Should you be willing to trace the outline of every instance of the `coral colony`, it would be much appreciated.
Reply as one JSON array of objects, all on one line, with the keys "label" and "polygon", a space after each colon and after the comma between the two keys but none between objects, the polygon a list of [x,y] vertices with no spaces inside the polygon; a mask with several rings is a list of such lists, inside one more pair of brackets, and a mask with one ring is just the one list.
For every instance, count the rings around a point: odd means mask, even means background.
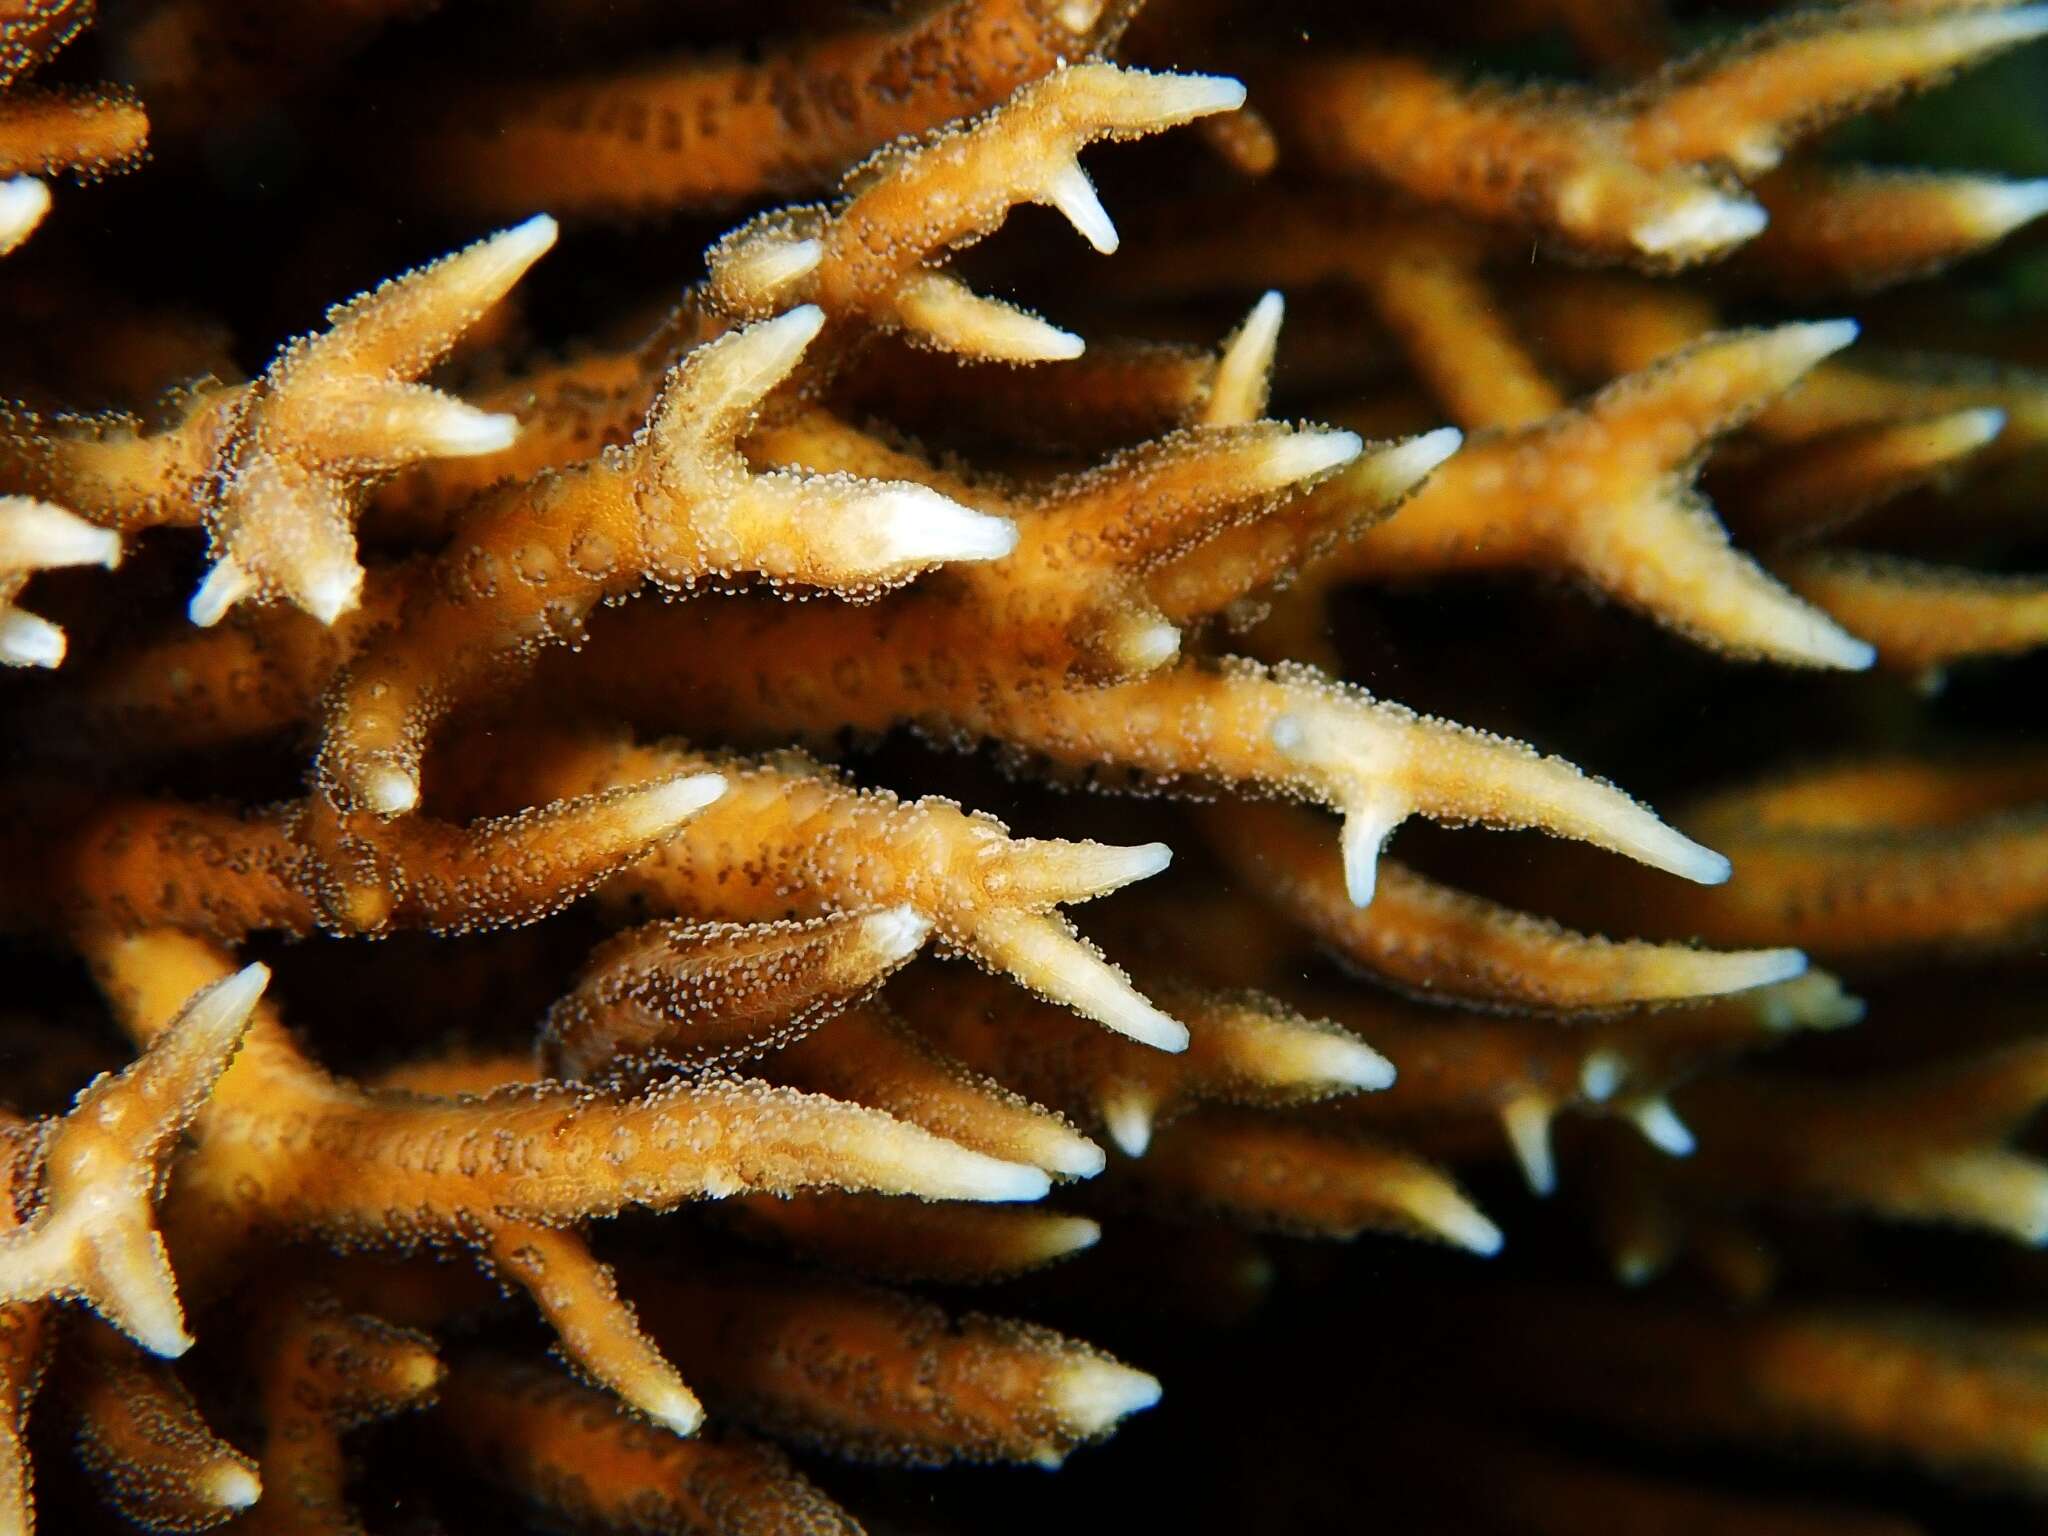
[{"label": "coral colony", "polygon": [[2048,1175],[2028,1126],[2047,1089],[2048,763],[2032,649],[2048,641],[2048,318],[2025,278],[2048,182],[1912,163],[1925,125],[2033,113],[2048,7],[1936,0],[1703,7],[1634,0],[1467,2],[500,0],[0,0],[0,797],[0,1118],[0,1531],[1038,1531],[1129,1503],[1181,1528],[1809,1533],[2032,1528],[2048,1474]]}]

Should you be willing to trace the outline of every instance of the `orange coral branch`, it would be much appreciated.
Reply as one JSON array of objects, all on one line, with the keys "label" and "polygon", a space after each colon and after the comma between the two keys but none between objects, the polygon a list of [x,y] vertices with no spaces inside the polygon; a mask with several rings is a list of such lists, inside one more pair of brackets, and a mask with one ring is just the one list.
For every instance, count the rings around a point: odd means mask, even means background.
[{"label": "orange coral branch", "polygon": [[1803,972],[1805,960],[1799,952],[1782,948],[1728,953],[1576,934],[1554,923],[1448,888],[1391,861],[1383,861],[1372,905],[1360,909],[1350,898],[1339,862],[1329,856],[1327,835],[1312,818],[1281,808],[1246,806],[1204,817],[1210,839],[1234,874],[1296,925],[1349,961],[1418,995],[1516,1008],[1579,1011],[1708,996],[1766,985]]},{"label": "orange coral branch", "polygon": [[764,58],[684,58],[606,76],[473,88],[436,105],[434,122],[405,141],[420,158],[417,177],[438,204],[496,216],[542,203],[566,213],[616,215],[725,204],[770,193],[794,193],[825,182],[879,145],[1001,102],[1027,83],[1113,39],[1131,5],[1030,0],[956,0],[904,24],[782,45]]},{"label": "orange coral branch", "polygon": [[1056,1466],[1079,1444],[1106,1436],[1125,1417],[1158,1401],[1158,1381],[1079,1342],[1031,1325],[980,1316],[949,1320],[937,1308],[893,1293],[821,1282],[753,1277],[724,1281],[653,1281],[644,1290],[655,1333],[691,1364],[710,1394],[741,1417],[863,1459],[932,1466],[954,1461],[1020,1461]]},{"label": "orange coral branch", "polygon": [[115,1507],[135,1523],[157,1530],[194,1531],[216,1526],[258,1502],[261,1486],[257,1463],[217,1436],[203,1421],[189,1392],[162,1362],[151,1358],[111,1331],[89,1322],[74,1332],[60,1384],[77,1425],[76,1448],[83,1465],[103,1482]]},{"label": "orange coral branch", "polygon": [[737,1436],[685,1439],[650,1430],[599,1393],[548,1367],[494,1356],[473,1355],[457,1362],[440,1394],[435,1422],[488,1480],[510,1489],[558,1518],[612,1527],[643,1522],[678,1531],[709,1530],[739,1508],[773,1525],[823,1536],[851,1536],[861,1528],[771,1447]]}]

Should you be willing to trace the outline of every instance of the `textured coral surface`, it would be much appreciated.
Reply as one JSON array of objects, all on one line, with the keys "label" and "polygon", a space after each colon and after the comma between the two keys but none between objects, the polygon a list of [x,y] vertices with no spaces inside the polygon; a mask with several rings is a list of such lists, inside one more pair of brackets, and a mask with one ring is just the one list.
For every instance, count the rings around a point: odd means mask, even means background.
[{"label": "textured coral surface", "polygon": [[0,0],[0,1532],[1005,1532],[1145,1519],[1163,1529],[1826,1534],[2048,1529],[2048,1171],[2034,1113],[2048,1095],[2048,740],[2040,708],[2048,567],[2048,8],[1980,0],[1511,0],[701,0]]}]

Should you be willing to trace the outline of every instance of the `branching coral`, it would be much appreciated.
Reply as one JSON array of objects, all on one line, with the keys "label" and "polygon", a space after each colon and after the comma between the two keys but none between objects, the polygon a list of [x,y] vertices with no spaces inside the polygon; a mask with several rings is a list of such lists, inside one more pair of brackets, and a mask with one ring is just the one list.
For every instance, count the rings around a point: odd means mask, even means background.
[{"label": "branching coral", "polygon": [[[93,1498],[142,1528],[727,1530],[1036,1529],[1139,1477],[1159,1525],[1802,1530],[1899,1533],[1881,1487],[1806,1506],[1733,1458],[1879,1456],[1915,1468],[1914,1507],[1979,1526],[1978,1480],[2039,1497],[2038,1248],[2048,1237],[2039,1007],[2048,785],[2032,704],[2048,395],[2023,243],[2048,164],[1925,169],[1910,127],[1830,130],[2048,32],[2044,8],[1975,0],[1861,0],[1734,25],[1689,4],[960,0],[896,7],[362,1],[305,13],[220,0],[125,8],[0,0],[0,253],[45,217],[50,172],[132,164],[152,116],[158,160],[118,193],[82,195],[0,268],[0,311],[25,322],[0,460],[0,929],[17,1017],[0,1020],[0,1527],[86,1528]],[[982,1461],[1064,1470],[991,1501]],[[1086,1450],[1167,1393],[1174,1410],[1112,1452]],[[1721,1449],[1632,1467],[1635,1438]]]},{"label": "branching coral", "polygon": [[939,8],[906,24],[782,44],[766,58],[688,58],[611,75],[433,94],[434,121],[407,141],[420,153],[423,191],[477,211],[539,199],[568,213],[630,214],[803,191],[836,175],[875,147],[990,107],[1059,66],[1111,43],[1133,6],[1129,0],[976,0]]},{"label": "branching coral", "polygon": [[1326,171],[1377,175],[1422,199],[1447,204],[1471,216],[1534,228],[1581,252],[1676,264],[1711,258],[1760,233],[1768,219],[1757,203],[1717,182],[1717,171],[1744,181],[1778,166],[1796,139],[1985,54],[2038,36],[2048,25],[2032,8],[1963,7],[1926,14],[1880,1],[1847,10],[1796,15],[1676,64],[1657,80],[1606,98],[1463,85],[1415,57],[1365,54],[1292,64],[1276,74],[1268,105],[1286,143]]},{"label": "branching coral", "polygon": [[215,563],[191,603],[192,622],[210,626],[244,598],[288,600],[328,625],[359,604],[363,577],[353,542],[357,501],[370,478],[425,456],[487,453],[506,446],[517,426],[507,417],[489,415],[413,382],[443,357],[456,338],[506,292],[555,240],[555,222],[543,216],[402,278],[331,312],[327,332],[287,346],[260,381],[246,386],[215,385],[179,402],[176,424],[151,433],[132,420],[14,421],[5,435],[9,477],[116,531],[203,521],[209,533]]}]

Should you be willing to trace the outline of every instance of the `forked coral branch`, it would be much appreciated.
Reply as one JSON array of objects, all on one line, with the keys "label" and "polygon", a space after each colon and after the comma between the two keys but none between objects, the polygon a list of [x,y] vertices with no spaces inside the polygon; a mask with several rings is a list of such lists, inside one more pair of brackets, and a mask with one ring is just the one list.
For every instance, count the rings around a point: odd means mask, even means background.
[{"label": "forked coral branch", "polygon": [[539,200],[567,214],[617,217],[732,204],[821,186],[879,145],[928,132],[963,114],[995,106],[1038,79],[1113,43],[1137,0],[951,0],[903,20],[781,40],[762,50],[635,60],[627,67],[560,79],[435,86],[405,140],[421,192],[437,205],[495,214]]},{"label": "forked coral branch", "polygon": [[16,600],[31,574],[41,570],[95,564],[110,568],[118,563],[122,547],[118,533],[98,527],[60,507],[25,496],[0,496],[0,663],[15,666],[55,667],[63,660],[67,643],[62,629],[16,606]]},{"label": "forked coral branch", "polygon": [[886,148],[848,177],[848,199],[836,209],[806,208],[773,212],[729,235],[709,254],[709,296],[721,312],[753,320],[796,303],[818,303],[835,324],[900,329],[928,345],[966,356],[1018,362],[1068,359],[1081,352],[1081,340],[1007,304],[975,294],[953,276],[930,269],[934,257],[990,234],[1017,203],[1036,203],[1057,209],[1098,253],[1116,250],[1119,235],[1075,155],[1097,140],[1135,138],[1241,105],[1245,88],[1234,80],[1210,76],[1155,74],[1103,64],[1081,64],[1055,70],[976,122],[923,142]]},{"label": "forked coral branch", "polygon": [[190,1347],[173,1275],[154,1213],[171,1155],[238,1051],[269,973],[259,964],[228,975],[206,978],[130,1067],[88,1085],[67,1114],[10,1132],[17,1149],[12,1171],[16,1205],[26,1214],[0,1236],[0,1302],[17,1303],[49,1298],[81,1301],[131,1338],[159,1355],[178,1355]]},{"label": "forked coral branch", "polygon": [[361,602],[363,577],[353,527],[368,485],[383,474],[424,457],[492,453],[513,440],[516,418],[485,412],[416,382],[555,242],[554,220],[540,216],[363,294],[330,312],[326,331],[287,344],[260,380],[244,385],[210,384],[173,403],[173,422],[155,431],[130,418],[41,419],[16,411],[0,431],[0,483],[58,501],[94,523],[121,532],[162,524],[205,525],[214,563],[189,606],[194,623],[213,625],[241,600],[289,601],[329,625]]},{"label": "forked coral branch", "polygon": [[1287,66],[1260,84],[1260,102],[1287,148],[1324,172],[1366,174],[1474,218],[1536,229],[1571,251],[1665,267],[1710,259],[1760,234],[1769,216],[1738,185],[1777,167],[1790,145],[1843,117],[1945,77],[1956,68],[2043,34],[2048,18],[2038,7],[1972,8],[1924,14],[1876,3],[1819,9],[1762,25],[1727,45],[1695,53],[1645,84],[1615,93],[1522,89],[1456,80],[1422,58],[1398,54],[1337,55]]}]

